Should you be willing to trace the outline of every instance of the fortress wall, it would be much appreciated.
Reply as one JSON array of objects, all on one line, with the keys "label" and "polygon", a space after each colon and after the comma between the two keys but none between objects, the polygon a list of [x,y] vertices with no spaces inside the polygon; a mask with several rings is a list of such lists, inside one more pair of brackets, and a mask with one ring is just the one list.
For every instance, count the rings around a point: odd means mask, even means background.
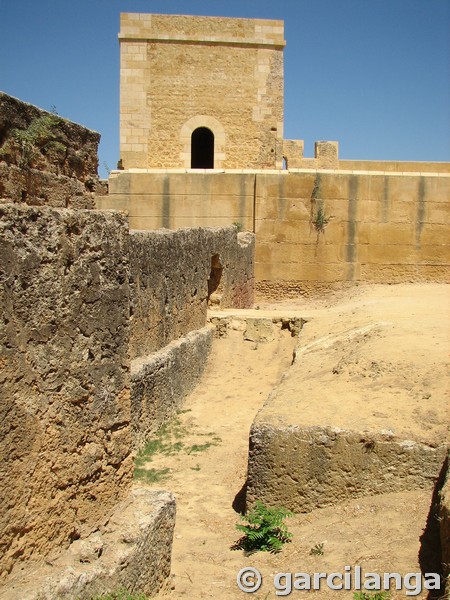
[{"label": "fortress wall", "polygon": [[[235,227],[210,229],[200,228],[179,230],[136,231],[130,233],[131,340],[130,345],[131,359],[146,356],[164,347],[172,341],[184,336],[191,331],[204,327],[209,296],[210,302],[215,299],[224,307],[246,308],[253,304],[253,269],[254,237],[250,234],[237,234]],[[216,257],[221,266],[212,277],[212,257]],[[220,281],[216,281],[217,289],[213,290],[213,280],[220,276]]]},{"label": "fortress wall", "polygon": [[[306,173],[291,173],[287,176],[258,174],[256,193],[256,277],[258,290],[270,294],[279,294],[281,290],[301,291],[318,283],[353,282],[357,281],[387,283],[411,281],[447,282],[450,275],[449,219],[450,177],[441,175],[356,174],[318,171]],[[314,221],[319,225],[321,215],[324,228],[315,228]]]},{"label": "fortress wall", "polygon": [[[139,504],[130,493],[133,466],[132,451],[180,407],[184,396],[192,389],[205,366],[213,335],[206,323],[207,301],[216,296],[223,306],[248,307],[253,303],[254,235],[236,232],[236,227],[129,233],[125,215],[118,212],[62,209],[0,204],[0,401],[1,411],[0,428],[0,578],[11,573],[4,598],[37,598],[48,583],[52,598],[63,588],[74,598],[89,598],[113,580],[132,590],[155,591],[169,572],[171,535],[175,516],[173,497],[164,499],[164,517],[167,527],[163,536],[146,511],[147,502]],[[108,537],[117,525],[117,541],[128,534],[128,524],[116,519],[122,502],[147,525],[144,529],[137,525],[133,544],[110,543]],[[30,559],[40,563],[43,557],[55,561],[44,578],[18,568]],[[154,566],[142,575],[140,556],[151,556]],[[130,353],[134,358],[130,375]],[[102,560],[94,548],[102,549]]]},{"label": "fortress wall", "polygon": [[[180,173],[162,172],[115,172],[110,179],[110,196],[97,198],[97,206],[128,210],[130,225],[139,229],[226,225],[236,222],[256,232],[256,285],[259,293],[276,298],[283,294],[291,294],[356,282],[448,281],[450,274],[449,222],[450,176],[444,173],[402,174],[391,172],[358,172],[323,170],[276,171]],[[318,231],[314,225],[320,212],[323,218],[324,230]]]},{"label": "fortress wall", "polygon": [[173,172],[150,172],[116,171],[111,174],[109,182],[109,195],[96,198],[97,208],[111,208],[128,211],[130,228],[141,230],[164,228],[173,229],[188,227],[222,227],[237,223],[241,224],[244,230],[253,231],[253,223],[255,179],[255,173],[245,173],[234,174],[214,172],[197,173]]},{"label": "fortress wall", "polygon": [[366,160],[350,160],[340,159],[338,162],[338,168],[342,170],[361,171],[369,171],[390,172],[419,174],[426,173],[435,173],[450,174],[450,162],[434,162],[412,161],[388,161]]},{"label": "fortress wall", "polygon": [[23,202],[33,205],[45,205],[64,208],[94,208],[94,191],[100,192],[97,170],[98,164],[97,152],[100,139],[100,134],[3,93],[0,91],[0,202]]},{"label": "fortress wall", "polygon": [[116,504],[130,491],[132,473],[128,350],[129,332],[128,229],[124,215],[94,211],[76,211],[5,204],[0,207],[0,393],[1,397],[0,440],[0,573],[7,574],[15,563],[44,555],[50,559],[52,551],[66,547],[74,540],[89,533],[107,519]]}]

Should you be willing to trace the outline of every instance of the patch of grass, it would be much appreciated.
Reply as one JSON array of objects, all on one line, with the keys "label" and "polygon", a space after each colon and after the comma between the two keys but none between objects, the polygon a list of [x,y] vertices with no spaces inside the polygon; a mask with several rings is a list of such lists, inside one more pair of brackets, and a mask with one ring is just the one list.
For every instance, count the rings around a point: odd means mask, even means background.
[{"label": "patch of grass", "polygon": [[147,483],[156,483],[164,480],[168,478],[170,472],[170,468],[158,469],[135,468],[134,473],[134,478],[138,479]]},{"label": "patch of grass", "polygon": [[200,471],[200,466],[198,463],[195,467],[191,467],[191,470],[199,472],[197,471]]},{"label": "patch of grass", "polygon": [[207,442],[203,444],[195,444],[190,447],[187,451],[188,454],[194,453],[201,452],[206,450],[214,444],[211,442]]},{"label": "patch of grass", "polygon": [[89,600],[147,600],[147,595],[136,593],[138,594],[128,592],[128,591],[121,589],[117,591],[94,596]]},{"label": "patch of grass", "polygon": [[217,442],[212,441],[201,444],[194,444],[187,450],[187,454],[203,452],[209,448],[217,445]]},{"label": "patch of grass", "polygon": [[[151,462],[154,456],[158,455],[171,456],[184,452],[189,455],[205,451],[211,447],[216,445],[222,441],[220,437],[211,432],[207,433],[197,433],[194,435],[211,438],[204,443],[187,446],[182,440],[188,433],[187,429],[182,423],[179,417],[177,416],[162,426],[146,444],[144,448],[140,451],[135,459],[135,466],[134,477],[149,483],[156,483],[169,477],[170,469],[155,469],[145,468],[147,463]],[[200,470],[199,464],[191,469],[195,470]],[[179,411],[178,415],[189,411],[189,410]]]},{"label": "patch of grass", "polygon": [[231,547],[235,550],[242,549],[248,555],[260,551],[265,551],[273,553],[277,553],[281,551],[283,544],[291,541],[292,535],[288,530],[284,522],[285,518],[293,516],[292,512],[282,507],[276,508],[268,508],[260,501],[256,501],[254,509],[244,516],[241,516],[241,520],[246,520],[248,524],[237,524],[236,528],[245,534]]},{"label": "patch of grass", "polygon": [[43,114],[33,119],[26,129],[11,129],[11,139],[19,146],[21,154],[19,161],[19,166],[23,168],[28,166],[39,152],[43,150],[44,152],[52,149],[61,152],[66,150],[65,146],[59,142],[55,142],[56,134],[56,129],[62,121],[55,111],[51,113]]}]

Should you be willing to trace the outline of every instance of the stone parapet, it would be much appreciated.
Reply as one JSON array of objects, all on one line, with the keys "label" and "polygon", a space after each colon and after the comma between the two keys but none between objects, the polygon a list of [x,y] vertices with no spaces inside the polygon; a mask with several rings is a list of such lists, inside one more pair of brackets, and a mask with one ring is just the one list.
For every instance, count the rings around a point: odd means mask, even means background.
[{"label": "stone parapet", "polygon": [[131,358],[144,357],[164,347],[171,342],[205,325],[208,305],[214,304],[223,307],[247,308],[253,304],[253,268],[254,238],[252,234],[237,233],[235,227],[222,228],[198,228],[177,230],[131,231],[130,239],[131,340],[130,345]]}]

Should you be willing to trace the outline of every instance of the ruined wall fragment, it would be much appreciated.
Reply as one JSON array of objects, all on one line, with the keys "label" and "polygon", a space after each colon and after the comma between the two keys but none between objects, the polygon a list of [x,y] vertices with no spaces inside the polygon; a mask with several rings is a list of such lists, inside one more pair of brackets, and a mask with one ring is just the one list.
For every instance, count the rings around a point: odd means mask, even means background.
[{"label": "ruined wall fragment", "polygon": [[126,219],[118,213],[60,210],[44,207],[0,205],[0,431],[0,570],[3,576],[10,572],[15,562],[46,555],[87,534],[107,517],[116,503],[128,492],[132,474],[130,419],[128,343],[129,335],[128,234]]},{"label": "ruined wall fragment", "polygon": [[[203,327],[206,323],[206,313],[210,297],[214,294],[221,307],[232,307],[242,308],[251,306],[253,301],[253,268],[254,236],[250,234],[237,234],[235,227],[210,229],[202,228],[184,229],[175,231],[163,230],[149,232],[132,231],[130,235],[130,283],[131,305],[131,330],[130,351],[132,359],[148,355],[189,332]],[[220,281],[216,272],[214,285],[211,284],[212,258],[221,263]]]},{"label": "ruined wall fragment", "polygon": [[65,119],[54,113],[46,111],[0,92],[0,202],[23,202],[33,205],[46,205],[65,208],[94,208],[94,192],[100,195],[104,193],[99,185],[97,172],[98,162],[97,154],[100,134]]}]

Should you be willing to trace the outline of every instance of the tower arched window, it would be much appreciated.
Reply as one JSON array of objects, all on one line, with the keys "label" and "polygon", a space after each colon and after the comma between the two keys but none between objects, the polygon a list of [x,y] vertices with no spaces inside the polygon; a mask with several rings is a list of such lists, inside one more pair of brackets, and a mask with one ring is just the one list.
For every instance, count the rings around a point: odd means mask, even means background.
[{"label": "tower arched window", "polygon": [[214,135],[212,131],[205,127],[199,127],[192,132],[191,141],[191,168],[208,169],[214,168]]}]

